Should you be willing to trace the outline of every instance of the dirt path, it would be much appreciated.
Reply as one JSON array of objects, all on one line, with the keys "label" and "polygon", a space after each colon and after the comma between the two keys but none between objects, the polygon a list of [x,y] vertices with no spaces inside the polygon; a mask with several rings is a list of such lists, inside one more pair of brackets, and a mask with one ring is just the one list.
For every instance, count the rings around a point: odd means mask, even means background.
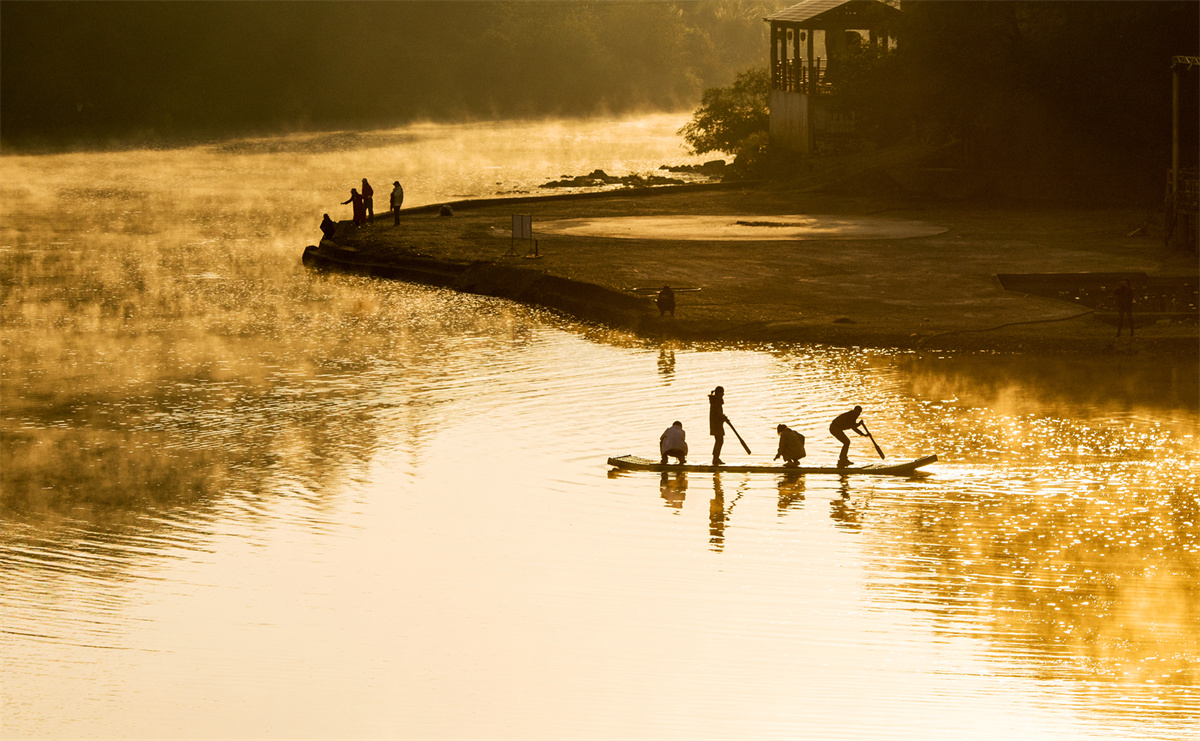
[{"label": "dirt path", "polygon": [[[1132,209],[984,205],[883,193],[866,198],[780,186],[760,185],[725,189],[670,189],[649,193],[614,192],[597,197],[461,204],[449,218],[429,209],[403,213],[400,226],[392,226],[390,214],[359,230],[343,229],[336,240],[365,259],[389,261],[420,253],[444,261],[491,261],[650,297],[665,284],[680,290],[675,318],[649,319],[642,331],[667,337],[740,341],[790,341],[906,348],[1095,353],[1106,352],[1200,354],[1194,298],[1150,314],[1147,306],[1134,306],[1139,323],[1136,340],[1115,341],[1115,316],[1108,301],[1086,303],[1006,291],[996,276],[1009,273],[1110,273],[1155,276],[1195,279],[1198,272],[1195,255],[1167,251],[1155,236],[1126,236],[1145,222],[1146,212]],[[509,257],[511,214],[531,214],[539,259]],[[790,229],[787,239],[752,237],[775,229]],[[524,256],[530,245],[518,242],[517,251]]]}]

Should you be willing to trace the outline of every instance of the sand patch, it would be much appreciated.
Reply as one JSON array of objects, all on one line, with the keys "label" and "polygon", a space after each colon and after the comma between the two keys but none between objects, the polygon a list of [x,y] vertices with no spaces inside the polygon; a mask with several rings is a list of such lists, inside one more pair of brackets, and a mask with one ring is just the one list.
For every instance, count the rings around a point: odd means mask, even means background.
[{"label": "sand patch", "polygon": [[667,215],[568,219],[534,223],[534,230],[541,233],[574,236],[642,239],[737,241],[837,240],[896,239],[933,236],[947,232],[948,228],[917,221],[858,216],[796,215],[763,216]]}]

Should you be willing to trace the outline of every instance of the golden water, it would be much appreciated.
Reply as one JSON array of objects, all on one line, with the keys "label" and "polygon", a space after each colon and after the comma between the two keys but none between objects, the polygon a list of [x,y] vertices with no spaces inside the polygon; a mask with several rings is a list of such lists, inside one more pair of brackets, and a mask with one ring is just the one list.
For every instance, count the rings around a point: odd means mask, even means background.
[{"label": "golden water", "polygon": [[[521,162],[544,162],[545,177],[678,161],[672,132],[681,121],[667,117],[620,122],[408,129],[356,137],[284,138],[185,150],[0,159],[2,309],[0,560],[0,735],[7,737],[785,738],[1188,739],[1200,732],[1200,419],[1196,363],[943,356],[782,346],[660,346],[499,301],[382,281],[308,274],[297,262],[319,219],[366,173],[378,189],[400,177],[413,204],[485,191],[484,171],[496,191],[527,189],[542,173],[506,182]],[[938,453],[929,475],[916,478],[614,473],[603,462],[611,454],[652,455],[661,429],[680,419],[697,458],[707,449],[705,393],[726,386],[726,411],[755,455],[726,440],[725,461],[769,461],[779,421],[804,432],[813,463],[837,456],[827,420],[856,402],[889,460]],[[866,463],[876,452],[858,438],[851,458]]]}]

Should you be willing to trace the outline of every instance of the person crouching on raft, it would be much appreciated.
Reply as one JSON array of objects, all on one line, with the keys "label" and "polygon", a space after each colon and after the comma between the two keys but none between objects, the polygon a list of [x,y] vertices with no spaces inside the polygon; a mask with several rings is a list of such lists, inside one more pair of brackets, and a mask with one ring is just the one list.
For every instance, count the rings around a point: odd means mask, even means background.
[{"label": "person crouching on raft", "polygon": [[660,437],[660,443],[661,465],[668,465],[668,456],[677,458],[679,465],[685,464],[688,447],[685,439],[686,435],[681,422],[675,421],[672,426],[668,427]]},{"label": "person crouching on raft", "polygon": [[784,458],[785,466],[792,467],[797,467],[801,458],[806,457],[805,446],[805,439],[802,434],[789,428],[783,424],[779,424],[776,431],[779,436],[779,447],[774,459]]},{"label": "person crouching on raft", "polygon": [[856,405],[853,409],[834,418],[829,427],[830,433],[843,444],[838,461],[837,467],[842,468],[850,466],[852,462],[848,460],[848,452],[850,445],[850,439],[845,435],[845,430],[852,430],[861,436],[868,436],[862,428],[862,422],[858,421],[862,410],[861,406]]}]

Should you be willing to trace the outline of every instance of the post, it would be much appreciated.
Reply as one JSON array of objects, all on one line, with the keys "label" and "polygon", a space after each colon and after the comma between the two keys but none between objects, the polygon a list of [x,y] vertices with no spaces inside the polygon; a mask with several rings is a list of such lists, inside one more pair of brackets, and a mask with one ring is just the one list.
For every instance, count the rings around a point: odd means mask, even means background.
[{"label": "post", "polygon": [[817,91],[816,85],[817,83],[817,77],[813,72],[814,56],[815,52],[814,39],[815,29],[807,29],[807,65],[809,81],[809,95],[815,95]]},{"label": "post", "polygon": [[772,23],[771,28],[771,51],[770,55],[771,85],[772,89],[784,89],[781,85],[781,70],[779,62],[779,28],[776,24]]},{"label": "post", "polygon": [[1179,176],[1179,69],[1177,64],[1172,64],[1172,155],[1170,189],[1170,196],[1173,201],[1177,193]]}]

